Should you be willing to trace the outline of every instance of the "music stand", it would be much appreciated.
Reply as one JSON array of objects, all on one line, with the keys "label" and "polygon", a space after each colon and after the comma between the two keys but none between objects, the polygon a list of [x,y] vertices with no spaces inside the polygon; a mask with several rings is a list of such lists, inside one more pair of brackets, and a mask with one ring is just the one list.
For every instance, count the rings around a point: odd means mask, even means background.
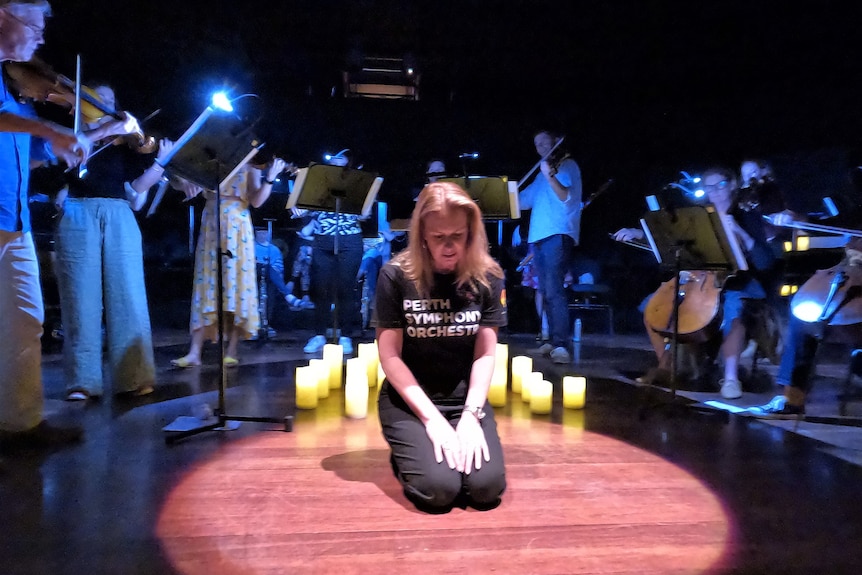
[{"label": "music stand", "polygon": [[[340,225],[340,215],[344,213],[368,217],[371,213],[375,199],[383,182],[383,178],[374,173],[351,168],[326,164],[313,164],[299,170],[285,209],[289,210],[295,207],[314,211],[331,212],[335,213],[336,225],[333,250],[336,257],[336,278],[340,277],[339,247]],[[340,287],[337,280],[334,287],[332,307],[333,317],[332,343],[338,343],[339,323],[338,295]]]},{"label": "music stand", "polygon": [[520,219],[521,214],[519,200],[518,183],[510,180],[505,176],[468,176],[466,177],[448,177],[440,178],[436,181],[446,181],[455,183],[465,190],[478,205],[485,221],[497,221],[498,247],[503,245],[503,221]]},{"label": "music stand", "polygon": [[195,121],[176,143],[170,154],[162,161],[167,173],[185,179],[206,189],[215,191],[215,229],[219,244],[217,261],[217,328],[219,347],[219,369],[218,406],[212,411],[216,421],[201,426],[185,428],[184,417],[162,429],[167,432],[166,443],[171,444],[182,439],[205,431],[235,429],[227,423],[245,421],[276,423],[284,423],[284,431],[291,431],[293,418],[289,415],[283,418],[259,417],[228,415],[225,398],[227,385],[224,363],[225,351],[223,320],[223,299],[224,295],[223,276],[223,257],[235,257],[221,246],[221,190],[256,153],[263,145],[252,132],[251,128],[236,115],[215,114],[216,110],[210,105]]},{"label": "music stand", "polygon": [[684,294],[680,293],[680,275],[683,270],[724,272],[729,275],[748,268],[743,252],[735,236],[712,204],[702,206],[690,206],[674,209],[648,212],[640,221],[647,240],[659,264],[674,271],[674,298],[672,316],[671,369],[670,383],[671,399],[675,400],[677,389],[677,357],[679,333],[679,308]]}]

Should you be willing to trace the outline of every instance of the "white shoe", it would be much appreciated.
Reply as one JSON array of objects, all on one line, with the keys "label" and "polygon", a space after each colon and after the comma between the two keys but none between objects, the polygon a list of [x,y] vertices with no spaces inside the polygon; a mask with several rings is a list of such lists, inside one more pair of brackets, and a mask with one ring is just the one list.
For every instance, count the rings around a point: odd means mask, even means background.
[{"label": "white shoe", "polygon": [[742,397],[742,390],[740,382],[734,379],[729,379],[725,380],[723,378],[720,382],[720,395],[726,399],[736,399]]},{"label": "white shoe", "polygon": [[553,362],[559,364],[567,364],[571,362],[571,357],[569,353],[565,347],[560,346],[553,349],[550,353],[550,357]]},{"label": "white shoe", "polygon": [[553,345],[549,343],[544,343],[539,347],[535,349],[527,352],[536,355],[547,355],[551,353],[554,349]]},{"label": "white shoe", "polygon": [[352,354],[354,350],[353,345],[351,338],[345,337],[339,337],[339,345],[341,345],[343,349],[343,354],[348,355]]},{"label": "white shoe", "polygon": [[326,338],[321,335],[316,335],[309,339],[303,349],[304,353],[316,353],[322,350],[326,342]]}]

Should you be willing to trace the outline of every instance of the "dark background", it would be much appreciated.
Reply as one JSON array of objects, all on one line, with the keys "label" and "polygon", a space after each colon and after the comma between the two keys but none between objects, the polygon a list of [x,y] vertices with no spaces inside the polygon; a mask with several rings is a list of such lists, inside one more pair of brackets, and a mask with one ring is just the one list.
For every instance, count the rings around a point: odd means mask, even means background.
[{"label": "dark background", "polygon": [[[144,126],[149,134],[177,138],[206,105],[216,89],[259,95],[237,103],[240,113],[259,120],[255,128],[267,144],[263,151],[305,166],[325,153],[351,147],[359,163],[385,177],[381,198],[397,202],[423,181],[424,164],[430,157],[443,157],[452,170],[520,179],[538,159],[532,144],[533,131],[546,125],[567,134],[566,147],[582,168],[585,196],[613,178],[613,186],[584,213],[584,246],[623,267],[643,260],[608,245],[607,232],[635,224],[644,207],[642,198],[686,171],[721,162],[735,168],[743,157],[757,156],[772,161],[792,209],[816,211],[824,194],[834,197],[846,215],[857,207],[860,127],[860,9],[853,2],[661,1],[568,1],[453,2],[342,0],[295,1],[69,0],[55,2],[40,55],[58,72],[74,78],[75,53],[82,55],[84,83],[104,80],[115,87],[121,107],[141,119],[158,108],[162,111]],[[419,102],[343,98],[341,75],[356,55],[404,57],[413,60],[421,73]],[[187,208],[173,195],[150,221],[141,223],[152,254],[187,251]],[[464,167],[455,159],[460,152],[479,151],[481,158]],[[280,197],[274,198],[266,212],[281,217]],[[514,225],[505,224],[506,242]]]}]

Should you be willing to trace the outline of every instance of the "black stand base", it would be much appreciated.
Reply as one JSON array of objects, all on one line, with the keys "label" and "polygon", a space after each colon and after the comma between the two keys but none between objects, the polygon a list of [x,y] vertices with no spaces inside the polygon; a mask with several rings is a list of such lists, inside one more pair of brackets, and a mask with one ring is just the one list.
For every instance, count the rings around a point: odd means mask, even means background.
[{"label": "black stand base", "polygon": [[212,431],[227,430],[226,422],[249,422],[272,423],[283,424],[285,433],[293,431],[293,416],[286,416],[282,419],[276,418],[241,416],[234,416],[221,413],[214,413],[215,421],[212,423],[188,430],[172,432],[166,432],[165,443],[169,445],[173,444],[183,439],[197,435],[205,432]]},{"label": "black stand base", "polygon": [[724,423],[728,423],[730,414],[727,410],[713,408],[681,396],[677,394],[675,387],[669,390],[646,384],[641,386],[642,396],[638,413],[638,419],[642,421],[655,412],[661,413],[668,418],[673,418],[683,415],[699,414],[717,417]]}]

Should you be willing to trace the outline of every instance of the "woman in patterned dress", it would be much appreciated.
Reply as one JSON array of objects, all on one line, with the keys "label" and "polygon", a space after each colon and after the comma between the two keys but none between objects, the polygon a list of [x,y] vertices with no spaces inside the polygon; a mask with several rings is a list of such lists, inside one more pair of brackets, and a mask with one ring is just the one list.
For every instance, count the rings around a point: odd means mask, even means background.
[{"label": "woman in patterned dress", "polygon": [[[239,339],[250,339],[259,329],[259,318],[254,233],[249,207],[259,207],[269,198],[275,178],[285,169],[285,161],[275,158],[263,171],[246,164],[230,180],[221,191],[220,208],[221,247],[225,256],[222,263],[223,303],[223,325],[228,344],[223,361],[225,366],[232,367],[238,365],[237,352]],[[203,191],[207,198],[201,220],[201,229],[196,248],[190,323],[191,345],[187,355],[170,361],[176,367],[200,366],[204,340],[218,341],[217,308],[217,261],[218,245],[216,233],[216,221],[213,215],[216,209],[216,193],[187,182],[180,182],[180,187],[190,199]]]}]

